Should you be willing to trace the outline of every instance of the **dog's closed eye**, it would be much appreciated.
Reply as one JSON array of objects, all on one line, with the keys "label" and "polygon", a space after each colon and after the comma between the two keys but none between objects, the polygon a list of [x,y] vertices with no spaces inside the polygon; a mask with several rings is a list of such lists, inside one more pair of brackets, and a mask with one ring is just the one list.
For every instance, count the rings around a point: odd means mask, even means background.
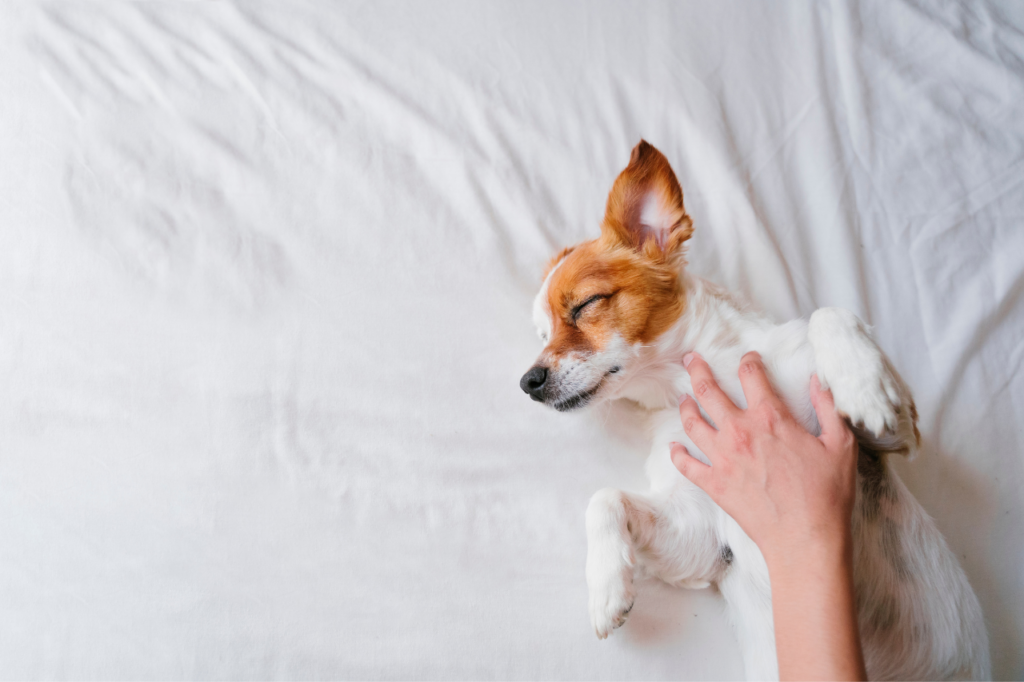
[{"label": "dog's closed eye", "polygon": [[592,304],[598,301],[610,298],[613,294],[598,294],[590,297],[581,303],[573,307],[571,311],[571,316],[573,323],[576,323],[583,312]]}]

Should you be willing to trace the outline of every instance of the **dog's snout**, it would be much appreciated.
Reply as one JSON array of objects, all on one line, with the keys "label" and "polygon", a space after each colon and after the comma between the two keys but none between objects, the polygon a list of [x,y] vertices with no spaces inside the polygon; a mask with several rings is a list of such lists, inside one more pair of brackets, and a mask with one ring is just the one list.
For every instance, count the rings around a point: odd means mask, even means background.
[{"label": "dog's snout", "polygon": [[543,397],[544,387],[547,379],[548,371],[546,367],[536,365],[524,374],[520,382],[521,389],[531,397],[534,401],[543,401]]}]

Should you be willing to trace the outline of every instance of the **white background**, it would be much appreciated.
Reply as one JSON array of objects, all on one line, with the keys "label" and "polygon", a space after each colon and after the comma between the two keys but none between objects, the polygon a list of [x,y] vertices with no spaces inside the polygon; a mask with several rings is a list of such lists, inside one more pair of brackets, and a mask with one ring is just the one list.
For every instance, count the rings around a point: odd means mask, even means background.
[{"label": "white background", "polygon": [[359,3],[3,3],[0,14],[0,676],[11,678],[734,678],[742,673],[737,648],[714,591],[685,593],[646,583],[628,624],[605,642],[595,640],[586,613],[584,511],[590,493],[606,485],[643,489],[644,436],[626,405],[563,416],[528,401],[516,384],[539,350],[529,312],[544,262],[558,247],[595,236],[607,189],[641,136],[662,149],[678,172],[695,225],[690,266],[783,320],[836,304],[863,315],[916,393],[926,447],[899,470],[960,557],[986,611],[996,677],[1024,677],[1024,369],[1024,5],[919,1],[852,3],[363,2]]}]

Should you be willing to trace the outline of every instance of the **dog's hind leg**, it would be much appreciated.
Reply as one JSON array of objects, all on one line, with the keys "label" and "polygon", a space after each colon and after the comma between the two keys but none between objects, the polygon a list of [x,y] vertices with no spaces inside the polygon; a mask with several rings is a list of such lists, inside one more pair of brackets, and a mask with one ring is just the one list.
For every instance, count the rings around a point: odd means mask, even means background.
[{"label": "dog's hind leg", "polygon": [[741,542],[749,545],[745,550],[737,547],[739,556],[743,557],[745,563],[735,565],[718,583],[719,588],[729,605],[728,614],[741,645],[746,680],[777,680],[779,676],[775,643],[772,604],[767,569],[758,551],[750,540],[744,537]]},{"label": "dog's hind leg", "polygon": [[695,588],[707,586],[722,570],[724,558],[711,522],[714,512],[701,508],[706,504],[694,494],[691,498],[696,506],[687,508],[687,497],[652,498],[613,489],[604,489],[594,494],[587,511],[588,556],[586,569],[591,620],[596,633],[602,639],[625,622],[635,597],[634,578],[639,563],[660,578],[673,585]]}]

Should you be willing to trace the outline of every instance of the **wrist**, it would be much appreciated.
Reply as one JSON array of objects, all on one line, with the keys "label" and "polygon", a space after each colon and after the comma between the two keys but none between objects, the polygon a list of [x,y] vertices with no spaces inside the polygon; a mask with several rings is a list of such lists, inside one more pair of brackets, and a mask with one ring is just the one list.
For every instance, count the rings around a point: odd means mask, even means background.
[{"label": "wrist", "polygon": [[808,567],[815,566],[831,571],[838,569],[848,569],[852,567],[852,537],[849,526],[821,530],[817,532],[793,533],[784,535],[766,543],[762,550],[772,581],[790,574],[805,575]]},{"label": "wrist", "polygon": [[852,564],[852,539],[848,530],[830,539],[817,540],[766,556],[770,578],[780,679],[866,679],[858,632]]}]

